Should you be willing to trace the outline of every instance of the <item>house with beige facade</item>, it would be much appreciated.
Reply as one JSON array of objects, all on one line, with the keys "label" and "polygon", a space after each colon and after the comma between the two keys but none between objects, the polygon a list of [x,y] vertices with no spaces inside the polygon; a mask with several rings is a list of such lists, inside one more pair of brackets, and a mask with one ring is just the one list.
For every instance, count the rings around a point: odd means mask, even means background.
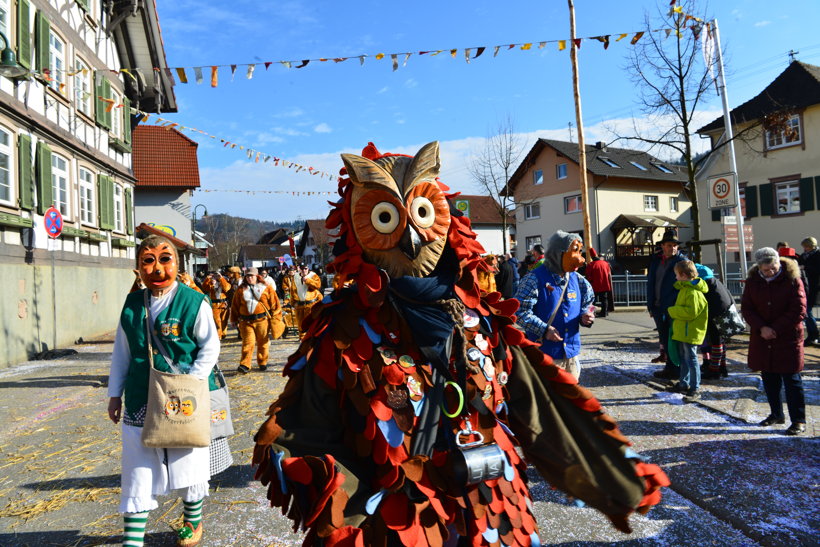
[{"label": "house with beige facade", "polygon": [[[6,40],[0,76],[0,273],[7,289],[0,301],[0,329],[4,334],[0,350],[0,368],[21,361],[41,352],[111,331],[116,325],[123,299],[133,280],[135,232],[133,213],[134,178],[131,160],[131,131],[141,117],[132,115],[130,105],[145,111],[166,112],[177,110],[172,85],[164,70],[166,63],[154,0],[135,3],[64,0],[0,0],[0,32]],[[43,215],[53,205],[63,217],[62,234],[55,240],[48,238]]]},{"label": "house with beige facade", "polygon": [[[628,270],[636,273],[647,267],[649,258],[655,250],[655,244],[666,230],[674,230],[682,240],[691,239],[690,203],[681,189],[687,177],[675,166],[664,162],[643,151],[609,147],[600,142],[586,147],[589,206],[592,241],[584,243],[592,246],[619,271]],[[517,240],[516,257],[522,259],[535,244],[546,244],[550,236],[558,230],[583,234],[583,197],[580,190],[579,152],[577,143],[539,138],[514,173],[504,191],[514,196]]]},{"label": "house with beige facade", "polygon": [[[746,225],[752,228],[753,248],[772,247],[784,240],[801,253],[800,241],[809,236],[820,237],[820,108],[820,67],[793,60],[790,65],[755,97],[732,110],[730,114],[733,132],[737,136],[734,143],[741,205]],[[730,172],[728,147],[722,146],[724,137],[724,121],[722,117],[699,129],[698,133],[710,137],[714,151],[697,176],[702,198],[701,211],[707,211],[707,178]],[[703,239],[724,238],[723,221],[727,215],[734,215],[736,209],[715,209],[701,218]],[[726,257],[730,272],[738,269],[740,257],[738,252],[729,252]],[[716,260],[714,249],[704,249],[704,261]]]}]

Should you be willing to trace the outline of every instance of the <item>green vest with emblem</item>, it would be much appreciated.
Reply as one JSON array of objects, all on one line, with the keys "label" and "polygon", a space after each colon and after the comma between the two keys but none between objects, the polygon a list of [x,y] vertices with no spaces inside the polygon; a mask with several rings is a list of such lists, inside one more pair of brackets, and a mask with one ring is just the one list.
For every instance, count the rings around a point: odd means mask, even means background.
[{"label": "green vest with emblem", "polygon": [[[146,337],[144,291],[135,291],[127,296],[120,318],[120,323],[128,341],[131,357],[124,387],[124,423],[131,425],[141,425],[144,420],[145,406],[147,402],[150,362],[148,358],[148,346]],[[197,357],[199,350],[194,332],[196,320],[204,295],[178,282],[176,292],[170,305],[157,315],[153,325],[154,333],[161,342],[172,361],[183,373],[187,374]],[[154,365],[158,371],[172,372],[162,355],[155,348]],[[209,376],[209,387],[211,391],[218,389],[213,369]],[[152,339],[152,344],[156,346],[156,341]]]}]

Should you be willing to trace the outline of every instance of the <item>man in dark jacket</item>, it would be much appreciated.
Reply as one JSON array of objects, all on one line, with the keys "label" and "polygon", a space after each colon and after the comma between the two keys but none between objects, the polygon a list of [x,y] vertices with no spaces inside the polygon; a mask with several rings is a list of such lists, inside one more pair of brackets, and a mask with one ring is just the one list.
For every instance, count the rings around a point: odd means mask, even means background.
[{"label": "man in dark jacket", "polygon": [[496,288],[502,295],[504,299],[512,298],[515,293],[515,270],[509,260],[499,256],[498,263],[498,272],[495,276]]},{"label": "man in dark jacket", "polygon": [[650,261],[647,279],[647,308],[657,327],[659,338],[661,354],[654,362],[663,360],[665,364],[664,370],[654,372],[655,377],[667,379],[677,379],[679,375],[679,367],[673,363],[666,349],[669,342],[669,334],[671,327],[671,320],[667,314],[668,307],[675,305],[678,290],[674,288],[676,277],[674,271],[674,265],[686,258],[678,249],[680,242],[672,231],[667,231],[659,243],[661,247],[661,252],[653,256]]},{"label": "man in dark jacket", "polygon": [[717,379],[728,376],[728,370],[726,366],[725,347],[725,341],[721,336],[716,324],[715,319],[726,313],[734,303],[734,299],[726,286],[714,276],[714,272],[708,267],[700,264],[696,264],[697,275],[706,283],[708,291],[705,295],[708,306],[707,334],[704,343],[704,353],[705,367],[702,367],[702,379]]},{"label": "man in dark jacket", "polygon": [[817,321],[812,312],[813,307],[817,305],[818,295],[820,292],[820,251],[817,247],[817,240],[813,237],[807,237],[800,243],[804,250],[800,256],[798,262],[803,266],[808,283],[808,287],[805,287],[807,298],[807,310],[805,322],[807,330],[807,337],[805,341],[805,345],[820,345],[820,331],[818,328]]}]

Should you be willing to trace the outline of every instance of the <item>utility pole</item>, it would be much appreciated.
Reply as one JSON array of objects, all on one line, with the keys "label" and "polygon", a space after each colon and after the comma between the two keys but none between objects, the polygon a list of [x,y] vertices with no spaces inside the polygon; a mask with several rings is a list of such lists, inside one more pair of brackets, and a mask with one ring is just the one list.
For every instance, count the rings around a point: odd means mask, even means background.
[{"label": "utility pole", "polygon": [[579,80],[576,39],[575,13],[573,0],[568,0],[570,19],[570,33],[571,37],[570,54],[573,76],[573,93],[574,97],[578,132],[579,165],[580,171],[580,187],[582,199],[582,207],[584,230],[584,241],[588,261],[592,259],[589,255],[589,247],[592,242],[592,237],[590,223],[586,158],[584,134],[583,127]]}]

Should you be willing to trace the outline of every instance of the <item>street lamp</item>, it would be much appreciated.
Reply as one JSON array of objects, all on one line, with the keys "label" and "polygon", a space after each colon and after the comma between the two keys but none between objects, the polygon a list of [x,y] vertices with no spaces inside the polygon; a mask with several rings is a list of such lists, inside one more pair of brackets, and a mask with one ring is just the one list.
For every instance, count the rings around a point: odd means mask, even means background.
[{"label": "street lamp", "polygon": [[[203,210],[202,219],[208,215],[207,209],[204,204],[199,204],[194,206],[192,210],[192,231],[191,235],[193,246],[196,247],[196,213],[198,208],[202,206]],[[194,266],[196,266],[198,260],[194,257]]]},{"label": "street lamp", "polygon": [[27,69],[18,64],[14,51],[11,49],[9,41],[5,34],[0,31],[0,37],[3,40],[4,46],[0,55],[0,75],[13,79],[18,78],[28,73]]}]

